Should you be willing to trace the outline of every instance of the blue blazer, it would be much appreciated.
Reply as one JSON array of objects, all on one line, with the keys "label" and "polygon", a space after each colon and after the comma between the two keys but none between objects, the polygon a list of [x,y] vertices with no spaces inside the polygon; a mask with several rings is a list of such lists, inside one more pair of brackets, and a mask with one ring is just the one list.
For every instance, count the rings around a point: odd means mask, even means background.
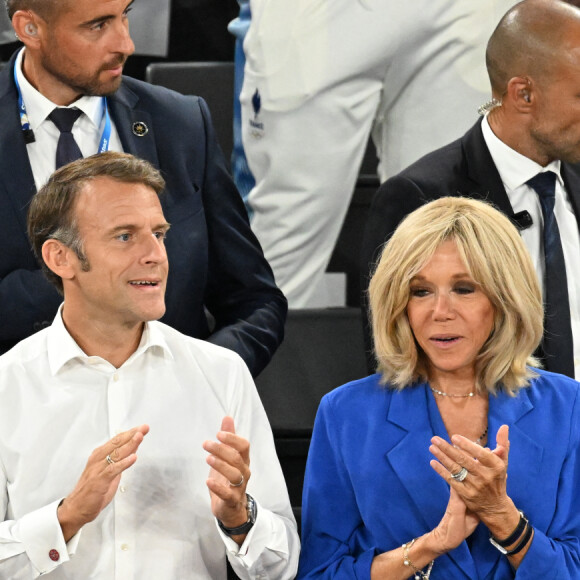
[{"label": "blue blazer", "polygon": [[[429,386],[424,383],[398,392],[378,385],[379,375],[374,375],[340,387],[324,397],[318,411],[306,469],[302,514],[302,552],[298,578],[368,579],[373,558],[435,528],[443,516],[449,497],[449,485],[428,465],[432,457],[428,450],[432,435],[438,435],[449,440]],[[580,383],[561,375],[539,371],[539,378],[513,398],[501,393],[489,401],[488,440],[494,448],[497,431],[502,424],[510,425],[510,449],[507,490],[517,508],[524,511],[536,531],[531,545],[516,574],[512,569],[507,558],[489,543],[489,531],[481,523],[470,538],[452,551],[436,559],[430,579],[505,580],[511,578],[524,580],[580,578]]]},{"label": "blue blazer", "polygon": [[[162,321],[190,336],[209,340],[238,352],[247,363],[254,376],[267,364],[282,339],[287,306],[285,298],[275,284],[272,272],[250,227],[241,199],[227,171],[222,153],[216,141],[208,109],[203,100],[197,97],[187,97],[125,76],[119,90],[109,98],[110,112],[125,151],[147,160],[160,169],[168,184],[162,203],[166,219],[172,224],[166,243],[170,266],[166,297],[167,311]],[[26,214],[35,186],[18,115],[17,94],[13,78],[14,57],[0,75],[0,232],[2,238],[2,251],[0,255],[0,354],[17,342],[51,322],[62,299],[43,276],[32,253],[26,233]],[[143,121],[150,131],[142,138],[132,132],[133,123]]]}]

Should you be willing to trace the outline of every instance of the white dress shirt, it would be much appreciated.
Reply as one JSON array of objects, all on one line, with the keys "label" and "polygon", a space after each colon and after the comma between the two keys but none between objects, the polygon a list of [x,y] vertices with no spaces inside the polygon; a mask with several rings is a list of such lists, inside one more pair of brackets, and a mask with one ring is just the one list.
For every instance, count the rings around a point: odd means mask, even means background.
[{"label": "white dress shirt", "polygon": [[[34,88],[28,81],[22,71],[22,60],[26,49],[22,49],[17,56],[15,64],[17,77],[30,126],[35,135],[35,141],[27,145],[27,150],[37,190],[44,184],[55,170],[56,162],[56,152],[60,131],[48,117],[57,105],[48,99]],[[79,117],[73,127],[72,132],[84,158],[97,153],[105,121],[104,97],[88,96],[83,96],[68,107],[80,109],[84,114]],[[111,118],[111,135],[108,149],[112,151],[123,152],[122,144],[114,124]]]},{"label": "white dress shirt", "polygon": [[[0,579],[26,580],[50,572],[50,579],[98,580],[181,580],[226,577],[226,556],[239,578],[294,578],[299,554],[299,541],[281,468],[276,455],[270,426],[249,372],[238,355],[226,349],[183,335],[158,321],[147,324],[138,350],[118,369],[100,357],[85,355],[65,328],[59,311],[52,326],[22,341],[0,359],[0,508],[5,515],[0,527]],[[205,439],[215,440],[224,415],[233,415],[237,433],[250,440],[251,474],[247,490],[258,503],[257,520],[241,547],[221,532],[211,511],[209,492],[206,485],[209,470],[202,444]],[[145,423],[151,427],[137,453],[137,462],[123,474],[115,497],[99,516],[65,544],[56,512],[59,501],[73,490],[92,451],[117,433]]]},{"label": "white dress shirt", "polygon": [[568,293],[569,297],[571,322],[574,346],[573,350],[574,354],[575,378],[580,381],[580,240],[579,225],[565,189],[560,170],[561,164],[559,160],[555,161],[544,167],[507,146],[493,133],[486,116],[482,122],[483,136],[502,181],[514,212],[528,211],[533,221],[532,226],[520,232],[531,256],[542,287],[544,289],[545,269],[543,242],[543,218],[538,193],[525,183],[537,174],[544,171],[552,171],[557,174],[554,212],[559,229],[566,267]]}]

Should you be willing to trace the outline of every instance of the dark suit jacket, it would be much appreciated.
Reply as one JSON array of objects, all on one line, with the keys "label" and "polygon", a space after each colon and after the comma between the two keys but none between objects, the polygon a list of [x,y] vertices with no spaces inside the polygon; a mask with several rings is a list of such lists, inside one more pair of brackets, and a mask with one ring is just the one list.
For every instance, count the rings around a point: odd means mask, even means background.
[{"label": "dark suit jacket", "polygon": [[[361,264],[361,287],[365,290],[362,303],[367,304],[366,291],[375,264],[380,256],[380,251],[404,217],[425,203],[444,196],[462,196],[488,201],[514,221],[514,212],[498,172],[484,140],[480,119],[462,138],[425,156],[397,175],[383,183],[373,199],[362,245]],[[562,163],[562,176],[577,219],[580,224],[580,166]],[[375,367],[370,353],[371,341],[367,318],[364,316],[366,346],[370,369]]]},{"label": "dark suit jacket", "polygon": [[[190,336],[208,340],[240,353],[255,377],[266,365],[282,340],[287,306],[285,298],[275,284],[272,272],[251,229],[240,197],[226,169],[224,159],[215,137],[208,109],[204,101],[196,97],[187,97],[166,89],[124,77],[121,87],[109,100],[110,113],[119,133],[124,150],[147,160],[160,169],[168,185],[162,203],[165,216],[172,226],[166,243],[170,266],[166,297],[167,311],[162,321]],[[26,233],[26,212],[35,187],[17,108],[17,94],[13,78],[13,59],[0,74],[0,232],[3,249],[0,254],[0,352],[4,352],[14,344],[52,321],[61,299],[55,290],[43,276],[30,248]],[[144,122],[150,131],[142,138],[133,134],[132,125],[138,121]]]},{"label": "dark suit jacket", "polygon": [[[372,559],[378,554],[393,549],[435,528],[444,514],[449,496],[449,486],[431,467],[430,439],[435,435],[449,439],[435,400],[427,385],[421,384],[399,391],[381,386],[377,374],[340,387],[324,397],[318,410],[307,462],[302,509],[302,548],[298,578],[369,579]],[[561,375],[539,371],[539,377],[513,397],[502,392],[489,398],[488,427],[489,447],[494,448],[498,429],[503,424],[508,424],[510,444],[507,491],[517,508],[523,510],[535,530],[533,541],[516,574],[505,557],[489,543],[489,531],[483,524],[479,525],[468,542],[464,541],[455,549],[435,559],[431,580],[501,580],[576,579],[580,577],[580,492],[578,485],[580,462],[580,384]]]}]

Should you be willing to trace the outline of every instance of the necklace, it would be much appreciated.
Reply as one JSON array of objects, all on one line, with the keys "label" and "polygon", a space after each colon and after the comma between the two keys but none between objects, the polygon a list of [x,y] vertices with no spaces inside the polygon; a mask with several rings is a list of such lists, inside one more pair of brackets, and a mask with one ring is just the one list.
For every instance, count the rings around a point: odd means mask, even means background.
[{"label": "necklace", "polygon": [[488,426],[486,425],[485,429],[481,436],[477,439],[476,439],[475,443],[483,447],[482,442],[486,437],[488,432]]},{"label": "necklace", "polygon": [[475,391],[465,394],[452,394],[446,393],[437,389],[430,385],[430,388],[432,392],[438,395],[453,398],[465,398],[472,397],[475,395]]},{"label": "necklace", "polygon": [[[429,385],[432,392],[436,394],[444,397],[457,398],[469,398],[474,396],[475,392],[473,391],[469,393],[465,394],[452,394],[446,393],[437,389],[430,385]],[[486,437],[488,432],[488,428],[487,423],[485,429],[480,437],[475,440],[475,443],[482,446],[482,442]]]}]

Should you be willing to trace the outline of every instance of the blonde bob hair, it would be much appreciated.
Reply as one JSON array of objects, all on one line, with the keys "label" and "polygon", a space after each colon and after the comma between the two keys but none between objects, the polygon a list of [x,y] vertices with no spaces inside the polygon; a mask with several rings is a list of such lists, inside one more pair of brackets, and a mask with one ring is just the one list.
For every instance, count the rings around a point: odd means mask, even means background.
[{"label": "blonde bob hair", "polygon": [[399,389],[427,379],[428,360],[415,341],[406,313],[411,281],[431,258],[442,242],[454,241],[469,274],[490,300],[494,308],[494,327],[475,361],[476,390],[494,393],[499,388],[513,395],[535,375],[531,367],[540,365],[532,355],[541,340],[543,329],[543,311],[540,287],[528,252],[516,229],[506,217],[487,203],[460,197],[445,197],[424,205],[406,217],[384,248],[369,287],[369,298],[372,321],[375,353],[382,382]]}]

